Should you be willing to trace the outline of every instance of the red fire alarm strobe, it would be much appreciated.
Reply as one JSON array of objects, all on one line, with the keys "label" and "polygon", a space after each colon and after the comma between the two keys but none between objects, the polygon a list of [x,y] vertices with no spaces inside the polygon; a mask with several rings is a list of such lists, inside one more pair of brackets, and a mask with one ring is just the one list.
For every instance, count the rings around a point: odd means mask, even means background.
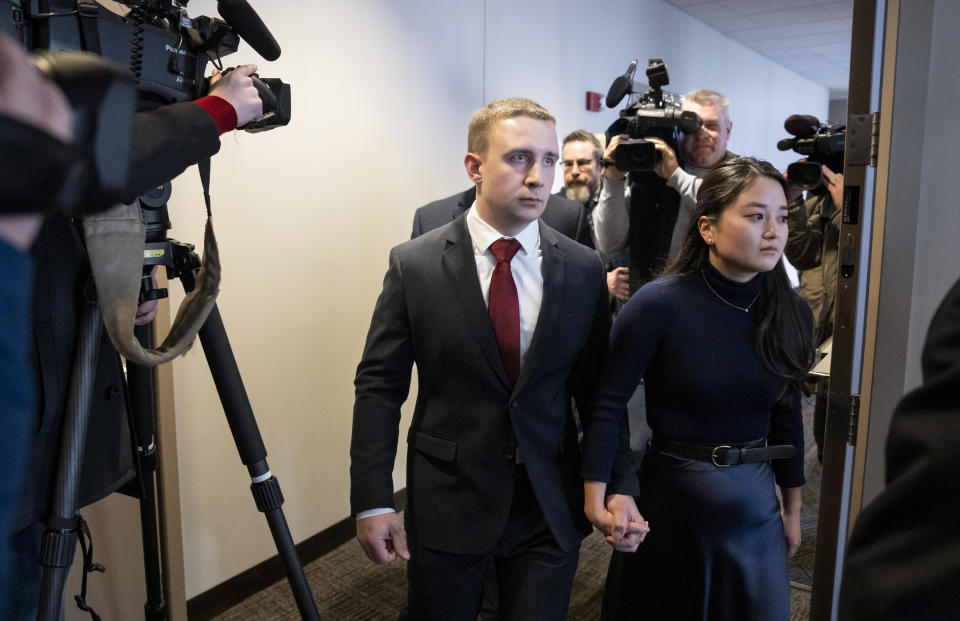
[{"label": "red fire alarm strobe", "polygon": [[587,91],[586,94],[586,109],[589,111],[600,111],[602,106],[601,101],[601,94],[597,92]]}]

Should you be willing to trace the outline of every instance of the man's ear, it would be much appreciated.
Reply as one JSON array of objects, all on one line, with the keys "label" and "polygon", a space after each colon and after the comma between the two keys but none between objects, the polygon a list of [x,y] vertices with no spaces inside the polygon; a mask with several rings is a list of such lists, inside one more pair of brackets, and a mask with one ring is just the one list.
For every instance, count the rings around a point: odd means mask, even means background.
[{"label": "man's ear", "polygon": [[482,179],[480,168],[483,165],[480,159],[476,154],[468,153],[464,159],[464,164],[469,177],[475,184],[479,184]]}]

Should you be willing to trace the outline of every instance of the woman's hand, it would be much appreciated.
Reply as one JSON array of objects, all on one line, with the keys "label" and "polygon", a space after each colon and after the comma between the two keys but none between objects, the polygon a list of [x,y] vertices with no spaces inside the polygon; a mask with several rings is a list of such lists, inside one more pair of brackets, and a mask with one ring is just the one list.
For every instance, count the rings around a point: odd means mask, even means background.
[{"label": "woman's hand", "polygon": [[781,513],[787,547],[787,554],[788,558],[792,558],[797,551],[801,540],[800,512],[802,504],[800,487],[781,487],[782,506]]},{"label": "woman's hand", "polygon": [[788,513],[784,510],[781,510],[781,516],[783,521],[785,536],[787,547],[787,554],[788,558],[792,558],[797,551],[801,541],[801,529],[799,512],[793,513]]}]

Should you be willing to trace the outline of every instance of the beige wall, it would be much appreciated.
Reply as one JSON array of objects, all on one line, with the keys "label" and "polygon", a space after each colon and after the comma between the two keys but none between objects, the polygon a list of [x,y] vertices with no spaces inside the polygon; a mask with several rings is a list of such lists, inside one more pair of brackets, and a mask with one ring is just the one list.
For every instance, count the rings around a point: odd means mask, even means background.
[{"label": "beige wall", "polygon": [[[802,111],[826,118],[828,93],[657,0],[602,2],[591,4],[488,0],[481,2],[363,0],[352,2],[253,2],[284,48],[280,61],[261,64],[261,76],[280,77],[293,85],[293,121],[287,128],[259,134],[226,134],[212,170],[213,208],[224,268],[219,305],[269,454],[268,461],[287,498],[284,508],[295,542],[306,538],[348,516],[348,453],[353,395],[352,381],[390,247],[409,238],[412,213],[418,205],[468,187],[462,164],[467,118],[488,99],[522,94],[540,101],[557,115],[560,134],[582,127],[601,132],[618,114],[584,112],[584,90],[604,91],[632,58],[665,57],[677,92],[707,86],[730,95],[735,123],[732,150],[790,161],[774,150],[785,116]],[[276,553],[265,521],[253,506],[246,469],[241,465],[199,346],[173,364],[186,597],[193,597]],[[171,237],[197,243],[202,239],[203,205],[195,168],[174,182]],[[190,15],[216,15],[213,0],[193,0]],[[256,61],[256,55],[245,46],[227,64]],[[402,488],[404,458],[401,450],[394,481]]]}]

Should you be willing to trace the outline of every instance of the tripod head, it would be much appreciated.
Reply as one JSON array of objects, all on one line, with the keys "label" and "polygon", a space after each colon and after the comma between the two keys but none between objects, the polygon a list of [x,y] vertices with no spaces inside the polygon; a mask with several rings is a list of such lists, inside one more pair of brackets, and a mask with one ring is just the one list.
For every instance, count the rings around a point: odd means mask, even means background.
[{"label": "tripod head", "polygon": [[172,184],[168,182],[139,196],[146,233],[145,238],[143,269],[139,299],[139,303],[168,297],[168,289],[154,286],[152,275],[154,266],[166,267],[168,280],[180,279],[186,292],[192,291],[195,286],[197,273],[201,266],[201,260],[195,250],[195,245],[168,238],[167,233],[171,227],[167,208],[167,204],[172,192]]}]

